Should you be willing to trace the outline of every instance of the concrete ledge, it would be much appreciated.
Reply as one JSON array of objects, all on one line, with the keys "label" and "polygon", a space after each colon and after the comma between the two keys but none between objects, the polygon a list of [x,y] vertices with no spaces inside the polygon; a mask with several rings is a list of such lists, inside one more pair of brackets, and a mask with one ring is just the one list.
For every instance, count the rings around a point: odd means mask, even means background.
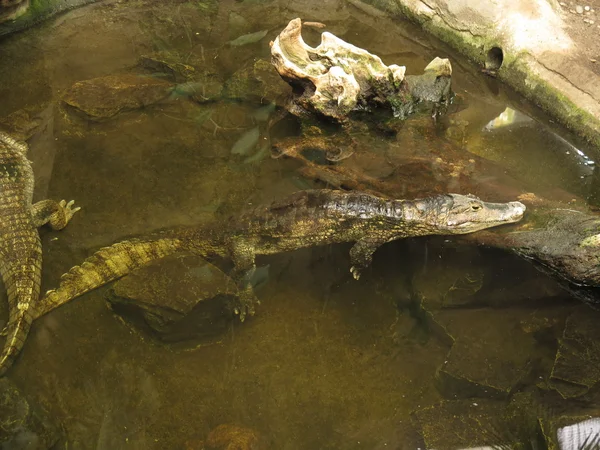
[{"label": "concrete ledge", "polygon": [[585,36],[578,35],[574,38],[569,35],[565,14],[558,4],[550,0],[499,0],[495,2],[481,2],[477,0],[348,0],[352,4],[362,9],[383,11],[389,17],[405,17],[418,24],[424,29],[453,47],[472,61],[513,88],[520,94],[537,105],[562,125],[584,138],[600,151],[600,75],[600,67],[586,56],[581,49],[594,44],[598,38],[593,31]]}]

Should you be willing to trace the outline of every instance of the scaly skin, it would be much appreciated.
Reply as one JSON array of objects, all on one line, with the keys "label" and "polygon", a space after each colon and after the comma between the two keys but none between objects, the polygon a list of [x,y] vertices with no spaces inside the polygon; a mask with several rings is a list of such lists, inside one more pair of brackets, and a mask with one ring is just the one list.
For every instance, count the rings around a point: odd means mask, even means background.
[{"label": "scaly skin", "polygon": [[0,273],[8,293],[9,313],[8,323],[2,333],[7,336],[0,358],[0,377],[7,371],[23,346],[35,314],[35,308],[39,299],[41,274],[42,256],[41,244],[37,228],[48,222],[54,229],[62,229],[79,208],[71,209],[72,203],[66,204],[64,200],[59,203],[47,199],[32,205],[34,181],[31,165],[26,156],[27,146],[0,132]]},{"label": "scaly skin", "polygon": [[[389,200],[363,193],[326,190],[301,191],[282,201],[258,208],[243,215],[224,226],[208,228],[195,227],[166,230],[143,239],[126,241],[101,249],[79,266],[73,268],[63,276],[58,289],[48,292],[37,311],[40,316],[82,294],[125,275],[134,269],[164,256],[183,250],[187,250],[206,258],[217,256],[232,258],[237,281],[242,280],[245,272],[254,268],[255,256],[291,251],[305,247],[346,242],[356,242],[350,251],[352,275],[358,280],[361,270],[370,264],[375,250],[385,243],[399,238],[437,234],[464,234],[499,225],[516,222],[523,217],[525,207],[521,202],[499,203],[485,203],[475,197],[455,194],[442,195],[416,200]],[[241,284],[239,313],[242,321],[247,313],[253,314],[255,299],[248,282]]]}]

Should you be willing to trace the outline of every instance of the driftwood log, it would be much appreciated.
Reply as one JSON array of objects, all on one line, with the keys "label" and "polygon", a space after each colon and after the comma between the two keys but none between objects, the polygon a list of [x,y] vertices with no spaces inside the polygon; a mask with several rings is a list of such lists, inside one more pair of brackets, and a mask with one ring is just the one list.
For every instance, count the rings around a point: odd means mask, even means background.
[{"label": "driftwood log", "polygon": [[437,105],[447,103],[451,96],[451,81],[452,67],[447,59],[435,58],[425,69],[424,74],[416,76],[405,76],[406,67],[393,64],[387,67],[379,57],[365,50],[348,43],[328,32],[322,33],[320,45],[314,48],[306,44],[301,36],[302,24],[300,19],[293,19],[271,44],[272,63],[282,78],[294,88],[294,95],[290,112],[300,115],[302,111],[318,113],[335,120],[342,121],[353,111],[363,111],[378,107],[390,107],[397,118],[404,118],[415,111],[418,104],[423,103]]}]

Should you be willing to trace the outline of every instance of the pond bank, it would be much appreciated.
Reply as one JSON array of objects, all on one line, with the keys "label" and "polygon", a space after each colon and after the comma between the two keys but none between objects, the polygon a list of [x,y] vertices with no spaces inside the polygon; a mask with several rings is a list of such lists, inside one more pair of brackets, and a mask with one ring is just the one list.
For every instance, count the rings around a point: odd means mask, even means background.
[{"label": "pond bank", "polygon": [[525,97],[539,106],[562,125],[583,137],[600,151],[600,63],[596,60],[598,55],[600,31],[594,19],[600,10],[594,8],[595,1],[585,3],[593,5],[581,17],[570,13],[569,6],[543,0],[533,2],[523,1],[475,2],[467,0],[348,0],[354,5],[372,14],[385,15],[389,17],[406,17],[443,41],[449,44],[489,73],[503,81]]}]

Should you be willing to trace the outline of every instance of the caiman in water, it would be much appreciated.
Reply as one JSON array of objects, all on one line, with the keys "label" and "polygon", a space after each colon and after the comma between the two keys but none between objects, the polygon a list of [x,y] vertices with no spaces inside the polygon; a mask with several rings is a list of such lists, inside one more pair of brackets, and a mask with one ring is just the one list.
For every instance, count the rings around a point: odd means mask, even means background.
[{"label": "caiman in water", "polygon": [[[456,194],[439,195],[415,200],[390,200],[363,193],[328,190],[309,190],[296,193],[281,201],[255,209],[219,227],[194,227],[165,230],[146,237],[121,242],[99,250],[80,266],[76,266],[63,276],[58,289],[48,292],[38,312],[40,316],[82,294],[128,274],[131,270],[178,251],[189,251],[207,258],[218,256],[231,258],[235,266],[234,273],[239,281],[243,274],[254,268],[256,255],[266,255],[333,243],[356,242],[350,251],[351,269],[354,278],[358,279],[362,270],[371,263],[373,254],[381,245],[396,239],[415,236],[464,234],[499,225],[517,222],[522,218],[526,208],[521,202],[497,203],[486,203],[475,197]],[[239,313],[242,320],[247,313],[253,314],[255,300],[250,285],[241,285]]]},{"label": "caiman in water", "polygon": [[78,208],[72,208],[72,202],[45,200],[32,204],[34,181],[31,165],[27,158],[27,145],[17,141],[0,131],[0,273],[8,294],[9,314],[8,321],[3,333],[7,336],[0,359],[0,376],[4,374],[18,354],[23,345],[31,325],[39,299],[40,289],[42,257],[41,244],[37,228],[47,223],[54,229],[64,228]]}]

